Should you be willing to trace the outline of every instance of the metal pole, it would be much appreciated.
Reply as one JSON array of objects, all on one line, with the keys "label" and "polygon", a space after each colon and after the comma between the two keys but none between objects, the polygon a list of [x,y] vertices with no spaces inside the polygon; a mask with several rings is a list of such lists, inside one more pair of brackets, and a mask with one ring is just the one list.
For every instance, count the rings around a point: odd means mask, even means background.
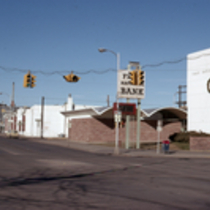
[{"label": "metal pole", "polygon": [[179,93],[178,91],[179,95],[179,98],[178,105],[180,109],[182,103],[181,94],[182,91],[181,90],[182,86],[180,84],[178,88],[179,88]]},{"label": "metal pole", "polygon": [[157,149],[156,153],[159,154],[160,150],[160,130],[158,128],[158,136]]},{"label": "metal pole", "polygon": [[[108,49],[103,48],[99,48],[98,51],[102,53],[103,52],[109,51],[110,52],[116,56],[117,60],[117,92],[116,97],[117,111],[117,115],[119,115],[118,110],[119,112],[119,108],[118,93],[118,81],[120,65],[120,54]],[[119,123],[117,122],[115,130],[115,145],[114,154],[119,154]]]},{"label": "metal pole", "polygon": [[42,97],[41,108],[41,138],[43,138],[43,126],[44,122],[42,121],[44,121],[43,117],[44,119],[43,115],[44,117],[44,97]]},{"label": "metal pole", "polygon": [[158,122],[157,129],[158,134],[157,145],[157,150],[156,151],[158,155],[160,152],[160,133],[162,129],[162,122],[163,121],[159,120],[158,120],[157,124]]},{"label": "metal pole", "polygon": [[[137,131],[136,136],[136,149],[139,149],[140,147],[140,134],[141,118],[141,99],[138,99],[137,106],[138,104],[137,111],[137,126],[136,133]],[[140,65],[138,63],[138,66],[136,66],[136,71],[138,74],[139,69],[141,69]],[[139,84],[139,77],[137,77],[138,82]]]},{"label": "metal pole", "polygon": [[[126,136],[125,149],[129,149],[129,136],[130,122],[130,115],[126,115]],[[129,103],[129,99],[127,99],[127,103]]]},{"label": "metal pole", "polygon": [[107,106],[110,107],[110,102],[109,95],[107,95]]},{"label": "metal pole", "polygon": [[[119,153],[119,124],[117,121],[116,130],[115,141],[115,145],[114,154],[118,155]],[[117,107],[117,111],[119,111],[119,106],[118,91],[118,79],[119,75],[118,77],[120,66],[120,55],[121,54],[117,53],[117,92],[116,99]]]},{"label": "metal pole", "polygon": [[136,149],[140,149],[140,133],[141,127],[140,129],[141,125],[141,115],[140,117],[141,113],[141,99],[138,99],[138,103],[137,116],[137,134],[136,145]]}]

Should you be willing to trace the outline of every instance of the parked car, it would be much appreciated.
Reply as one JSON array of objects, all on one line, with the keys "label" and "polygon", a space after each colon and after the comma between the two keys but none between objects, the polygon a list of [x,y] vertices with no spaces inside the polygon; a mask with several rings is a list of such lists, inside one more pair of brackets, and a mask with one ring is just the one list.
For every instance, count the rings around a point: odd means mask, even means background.
[{"label": "parked car", "polygon": [[19,138],[19,136],[18,131],[14,130],[15,131],[11,131],[7,133],[7,136],[10,138]]}]

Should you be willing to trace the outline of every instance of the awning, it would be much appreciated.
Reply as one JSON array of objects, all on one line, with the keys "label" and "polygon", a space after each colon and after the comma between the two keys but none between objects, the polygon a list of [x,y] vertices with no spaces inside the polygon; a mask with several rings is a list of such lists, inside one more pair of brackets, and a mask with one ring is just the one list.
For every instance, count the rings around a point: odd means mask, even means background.
[{"label": "awning", "polygon": [[[173,107],[166,107],[162,108],[150,109],[141,110],[141,114],[142,118],[150,120],[167,119],[171,119],[186,120],[187,116],[187,111],[185,111],[185,110]],[[61,112],[64,116],[69,117],[89,116],[101,118],[114,118],[113,113],[113,107],[91,107],[93,108],[89,108],[77,110],[67,111]]]}]

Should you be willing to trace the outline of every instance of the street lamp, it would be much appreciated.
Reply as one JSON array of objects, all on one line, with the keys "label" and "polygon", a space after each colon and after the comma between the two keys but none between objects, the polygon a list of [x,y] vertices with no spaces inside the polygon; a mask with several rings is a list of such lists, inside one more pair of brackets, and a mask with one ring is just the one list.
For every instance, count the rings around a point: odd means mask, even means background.
[{"label": "street lamp", "polygon": [[[103,48],[99,48],[98,51],[102,53],[105,52],[110,52],[116,56],[117,60],[117,93],[116,97],[117,111],[117,116],[118,114],[119,107],[118,94],[118,72],[120,68],[120,54],[108,49]],[[118,121],[116,126],[115,141],[115,148],[114,152],[115,154],[119,154],[119,125]]]}]

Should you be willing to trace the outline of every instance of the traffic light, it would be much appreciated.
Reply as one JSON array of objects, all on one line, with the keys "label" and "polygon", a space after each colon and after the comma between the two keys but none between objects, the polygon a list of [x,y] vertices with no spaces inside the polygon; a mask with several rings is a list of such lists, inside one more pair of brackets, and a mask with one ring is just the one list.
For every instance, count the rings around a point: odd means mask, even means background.
[{"label": "traffic light", "polygon": [[36,86],[35,82],[36,82],[35,78],[36,80],[36,76],[32,74],[31,75],[31,83],[30,87],[32,88]]},{"label": "traffic light", "polygon": [[137,75],[136,76],[136,71],[134,70],[132,71],[130,71],[129,74],[130,84],[135,85],[136,85]]},{"label": "traffic light", "polygon": [[32,74],[28,73],[24,75],[24,78],[23,87],[26,87],[27,88],[31,86],[31,75]]},{"label": "traffic light", "polygon": [[24,78],[23,87],[29,88],[28,87],[32,88],[36,86],[35,83],[36,81],[35,80],[36,76],[30,73],[30,70],[28,73],[24,75]]},{"label": "traffic light", "polygon": [[138,70],[137,73],[138,77],[137,75],[137,85],[144,85],[144,71]]},{"label": "traffic light", "polygon": [[77,76],[72,73],[70,74],[62,77],[68,82],[78,82],[80,79],[81,78]]}]

